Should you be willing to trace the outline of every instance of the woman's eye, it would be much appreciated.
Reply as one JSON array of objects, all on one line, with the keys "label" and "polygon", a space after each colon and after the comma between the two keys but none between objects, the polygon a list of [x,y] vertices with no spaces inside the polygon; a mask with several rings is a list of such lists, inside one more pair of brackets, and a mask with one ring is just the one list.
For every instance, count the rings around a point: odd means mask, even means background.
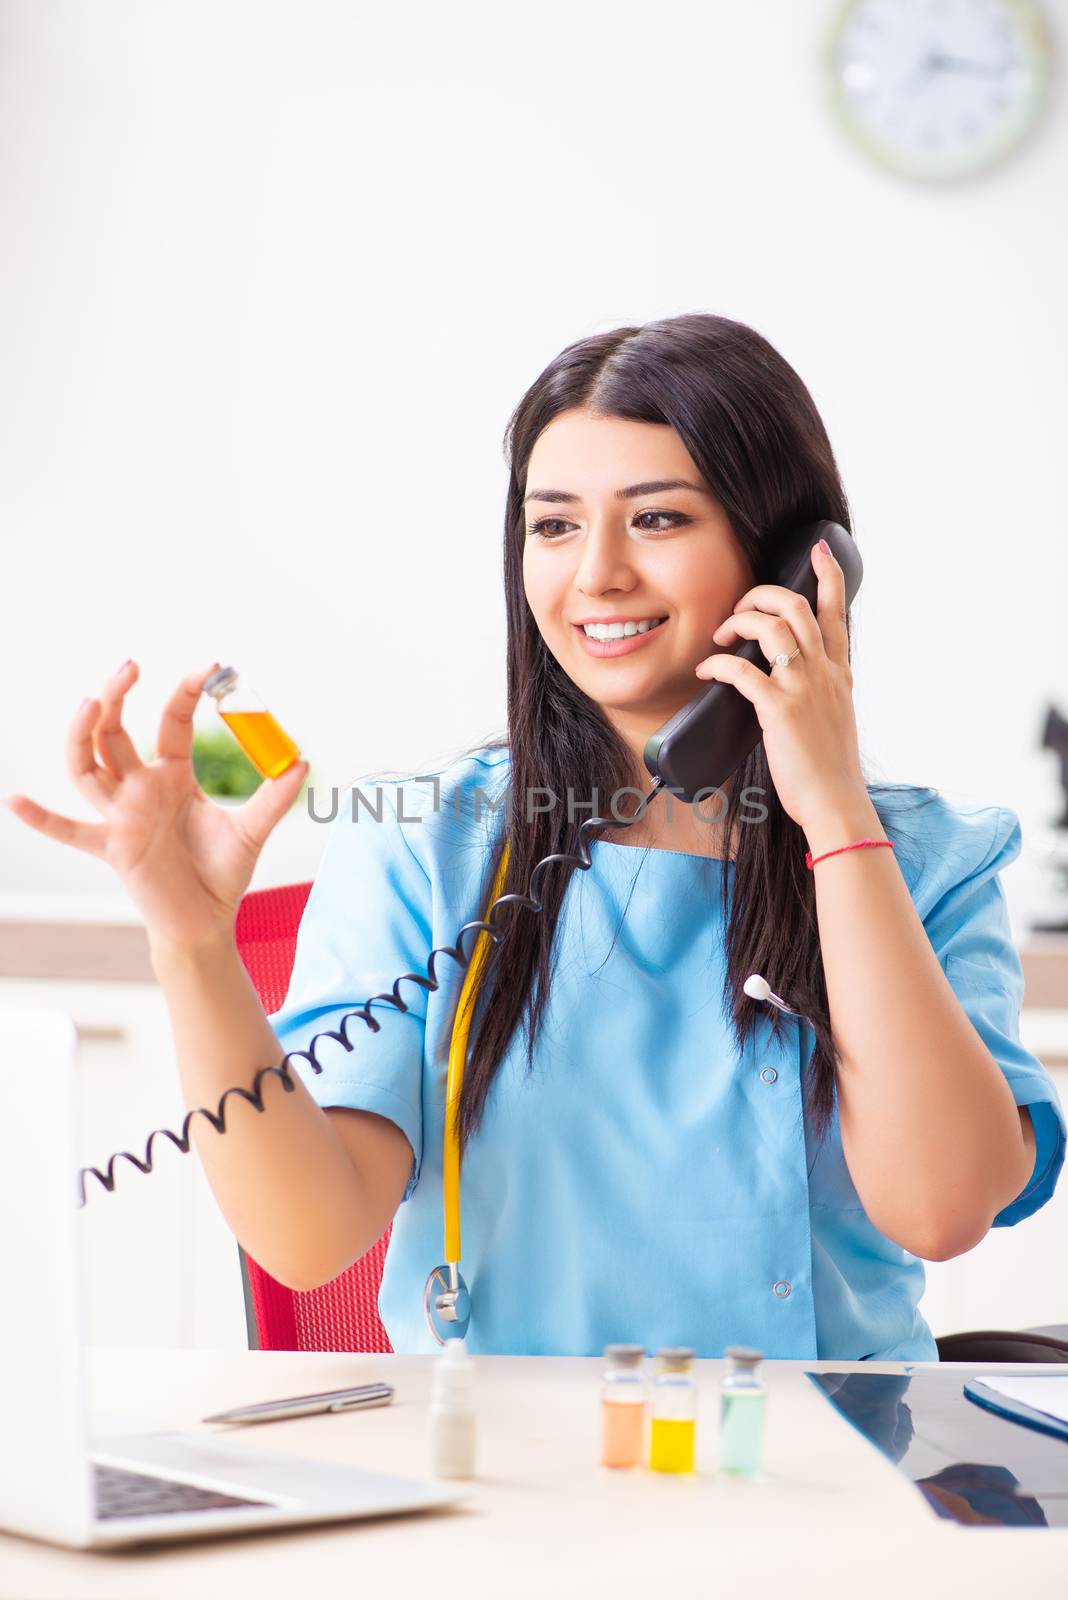
[{"label": "woman's eye", "polygon": [[[644,517],[663,518],[671,519],[669,525],[680,525],[691,519],[679,513],[665,513],[653,511],[646,511],[637,515],[634,522],[639,523]],[[656,529],[646,526],[643,531],[667,531],[662,528]]]},{"label": "woman's eye", "polygon": [[563,519],[552,517],[542,517],[528,527],[528,533],[545,539],[549,539],[558,536],[547,532],[549,523],[560,523]]},{"label": "woman's eye", "polygon": [[[650,518],[668,519],[669,526],[679,526],[690,521],[689,517],[681,513],[646,511],[636,515],[634,519],[635,526],[640,526],[640,531],[651,532],[662,532],[667,531],[664,527],[655,528],[648,525],[643,519]],[[550,532],[550,525],[562,526],[566,519],[547,516],[539,519],[529,526],[528,533],[545,541],[550,541],[560,536],[558,532]]]}]

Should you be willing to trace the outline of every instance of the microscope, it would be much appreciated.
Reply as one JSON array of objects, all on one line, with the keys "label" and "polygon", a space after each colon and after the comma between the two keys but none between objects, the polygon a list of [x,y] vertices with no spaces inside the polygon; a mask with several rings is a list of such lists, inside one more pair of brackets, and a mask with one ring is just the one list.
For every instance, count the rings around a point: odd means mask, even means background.
[{"label": "microscope", "polygon": [[1054,921],[1032,922],[1032,931],[1042,933],[1068,933],[1068,721],[1054,705],[1048,709],[1040,748],[1053,751],[1058,758],[1060,769],[1060,780],[1064,796],[1064,804],[1061,816],[1050,825],[1055,829],[1062,830],[1057,847],[1051,852],[1050,860],[1057,882],[1057,893],[1063,902],[1063,911]]}]

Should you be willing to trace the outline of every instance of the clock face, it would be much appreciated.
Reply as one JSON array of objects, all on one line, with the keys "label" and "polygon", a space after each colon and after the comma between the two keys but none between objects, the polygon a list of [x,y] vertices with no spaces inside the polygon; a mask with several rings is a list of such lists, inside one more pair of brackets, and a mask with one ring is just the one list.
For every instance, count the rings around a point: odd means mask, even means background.
[{"label": "clock face", "polygon": [[1030,0],[851,0],[842,7],[829,42],[828,63],[835,107],[846,131],[872,159],[904,176],[930,180],[954,179],[983,170],[1013,150],[1033,127],[1047,99],[1052,70],[1052,47],[1039,6]]}]

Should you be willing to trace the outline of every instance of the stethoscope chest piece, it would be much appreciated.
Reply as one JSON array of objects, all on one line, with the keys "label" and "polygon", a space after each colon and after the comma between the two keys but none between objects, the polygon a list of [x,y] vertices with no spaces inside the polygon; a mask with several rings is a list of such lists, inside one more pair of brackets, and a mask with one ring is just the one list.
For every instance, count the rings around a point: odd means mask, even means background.
[{"label": "stethoscope chest piece", "polygon": [[439,1343],[443,1345],[448,1339],[465,1339],[470,1321],[471,1309],[470,1294],[457,1266],[453,1264],[442,1264],[435,1268],[428,1277],[424,1292],[424,1309],[428,1326]]}]

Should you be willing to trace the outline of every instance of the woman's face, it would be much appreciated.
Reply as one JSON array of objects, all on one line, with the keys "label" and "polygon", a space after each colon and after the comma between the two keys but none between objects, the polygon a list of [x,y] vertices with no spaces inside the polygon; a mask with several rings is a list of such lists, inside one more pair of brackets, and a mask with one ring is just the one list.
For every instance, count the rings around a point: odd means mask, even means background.
[{"label": "woman's face", "polygon": [[[558,415],[540,434],[530,455],[525,492],[524,584],[527,601],[548,649],[573,681],[603,709],[611,722],[639,755],[649,734],[706,686],[693,673],[697,663],[718,649],[711,636],[755,578],[723,511],[703,481],[679,436],[669,426],[593,415],[575,410]],[[658,623],[643,634],[602,643],[589,639],[580,625],[589,619]],[[663,486],[681,479],[692,487]]]}]

